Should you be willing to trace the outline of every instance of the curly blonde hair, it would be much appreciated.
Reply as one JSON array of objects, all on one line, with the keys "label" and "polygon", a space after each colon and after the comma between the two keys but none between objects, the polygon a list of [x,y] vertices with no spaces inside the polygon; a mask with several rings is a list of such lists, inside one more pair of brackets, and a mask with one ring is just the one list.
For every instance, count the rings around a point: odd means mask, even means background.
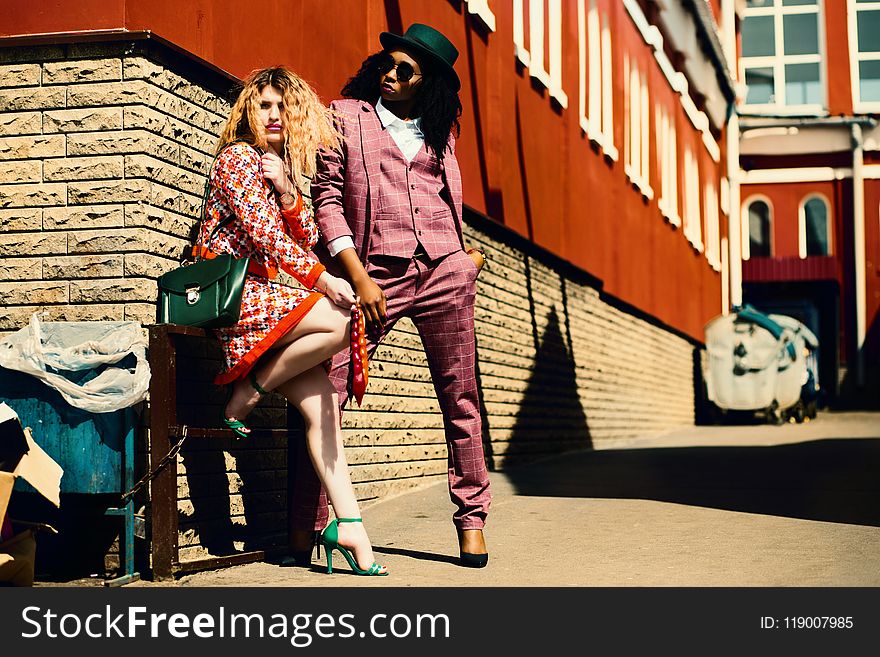
[{"label": "curly blonde hair", "polygon": [[322,146],[337,150],[341,147],[342,136],[334,125],[332,112],[324,106],[311,86],[291,70],[283,65],[252,71],[242,83],[242,89],[222,130],[217,149],[218,154],[227,144],[236,141],[245,141],[266,151],[267,145],[258,114],[261,93],[266,86],[272,86],[280,91],[283,99],[282,113],[285,130],[283,157],[292,174],[292,181],[301,189],[302,177],[311,178],[315,175],[317,150]]}]

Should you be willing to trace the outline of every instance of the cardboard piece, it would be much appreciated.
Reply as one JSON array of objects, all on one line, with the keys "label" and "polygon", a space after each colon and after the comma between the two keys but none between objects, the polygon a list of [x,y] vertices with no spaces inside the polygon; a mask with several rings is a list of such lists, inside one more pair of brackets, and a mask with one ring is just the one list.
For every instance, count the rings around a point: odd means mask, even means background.
[{"label": "cardboard piece", "polygon": [[2,526],[14,484],[15,476],[10,473],[0,471],[0,526]]},{"label": "cardboard piece", "polygon": [[[60,506],[60,482],[64,472],[62,467],[55,461],[33,440],[29,428],[23,430],[16,414],[6,403],[0,403],[0,471],[11,472],[14,478],[20,476],[57,507]],[[0,482],[0,507],[4,512],[10,493],[3,496],[4,485]],[[6,513],[0,513],[1,523]]]},{"label": "cardboard piece", "polygon": [[[64,470],[33,440],[29,428],[22,429],[18,416],[6,403],[0,403],[0,528],[4,521],[16,478],[20,476],[42,495],[56,506],[60,506],[60,485]],[[27,529],[0,543],[0,582],[6,582],[18,586],[33,586],[36,543],[33,529]]]}]

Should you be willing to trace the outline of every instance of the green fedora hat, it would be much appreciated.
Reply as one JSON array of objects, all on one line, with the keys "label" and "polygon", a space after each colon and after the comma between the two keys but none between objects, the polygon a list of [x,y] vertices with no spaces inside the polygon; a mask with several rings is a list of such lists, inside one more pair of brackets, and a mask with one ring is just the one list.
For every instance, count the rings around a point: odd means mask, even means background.
[{"label": "green fedora hat", "polygon": [[441,33],[430,26],[413,22],[402,36],[388,32],[382,32],[379,37],[380,42],[385,50],[400,48],[413,51],[417,55],[421,55],[429,59],[450,81],[455,91],[460,90],[460,80],[453,67],[459,53],[453,44]]}]

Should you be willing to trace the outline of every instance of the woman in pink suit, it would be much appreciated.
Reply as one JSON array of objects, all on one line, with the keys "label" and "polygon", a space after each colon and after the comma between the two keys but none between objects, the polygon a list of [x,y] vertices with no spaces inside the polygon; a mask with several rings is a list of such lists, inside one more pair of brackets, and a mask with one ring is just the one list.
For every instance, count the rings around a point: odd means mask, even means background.
[{"label": "woman in pink suit", "polygon": [[[256,71],[248,77],[221,134],[217,159],[210,173],[210,191],[198,241],[207,255],[225,253],[250,258],[239,323],[216,332],[224,351],[227,366],[215,382],[232,386],[221,421],[238,436],[245,439],[251,433],[243,420],[268,390],[280,393],[300,411],[305,421],[307,447],[314,469],[328,493],[337,517],[322,534],[331,573],[332,550],[339,550],[357,574],[384,575],[388,572],[374,561],[370,541],[362,524],[343,449],[335,390],[329,381],[324,362],[348,346],[350,314],[358,300],[349,283],[328,273],[311,252],[319,236],[310,210],[304,206],[298,183],[305,176],[314,176],[316,150],[321,146],[338,147],[340,141],[327,112],[313,90],[289,69],[278,67]],[[272,280],[280,268],[296,278],[304,289],[290,288]]]}]

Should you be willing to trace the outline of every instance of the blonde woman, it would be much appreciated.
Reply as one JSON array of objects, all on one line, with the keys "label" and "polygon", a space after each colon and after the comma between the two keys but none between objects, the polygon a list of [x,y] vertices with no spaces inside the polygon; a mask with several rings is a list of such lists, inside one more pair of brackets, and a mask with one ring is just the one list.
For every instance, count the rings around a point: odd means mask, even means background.
[{"label": "blonde woman", "polygon": [[[298,181],[313,176],[318,147],[339,148],[340,138],[327,111],[309,85],[286,67],[274,67],[253,72],[246,80],[221,134],[216,161],[211,170],[209,195],[198,241],[208,256],[221,253],[251,258],[238,324],[215,332],[223,348],[227,366],[214,382],[232,385],[221,421],[240,438],[246,438],[251,431],[242,421],[268,390],[282,394],[304,417],[309,456],[338,516],[321,534],[328,558],[328,572],[332,572],[332,550],[338,550],[358,575],[386,575],[386,568],[375,563],[370,542],[362,523],[343,450],[336,393],[322,364],[348,345],[350,314],[357,300],[349,282],[329,274],[310,251],[319,237],[311,212],[304,206]],[[302,283],[302,291],[272,281],[280,268]]]}]

